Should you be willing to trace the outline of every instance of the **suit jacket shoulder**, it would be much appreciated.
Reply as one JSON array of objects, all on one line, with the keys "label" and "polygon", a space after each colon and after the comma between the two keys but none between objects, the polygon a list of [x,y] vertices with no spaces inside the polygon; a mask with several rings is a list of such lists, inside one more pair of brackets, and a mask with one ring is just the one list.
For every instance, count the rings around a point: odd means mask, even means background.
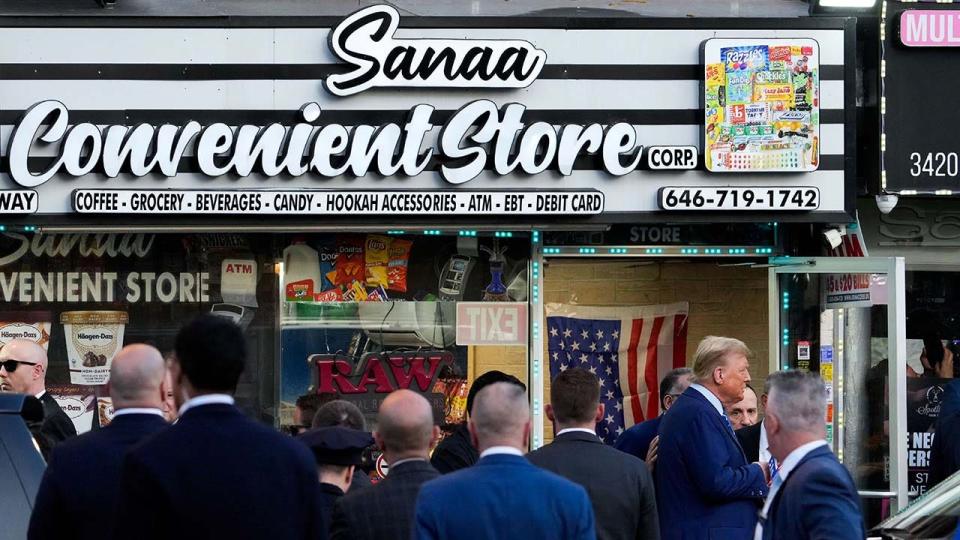
[{"label": "suit jacket shoulder", "polygon": [[821,447],[810,452],[794,469],[786,479],[771,505],[764,529],[764,538],[827,538],[839,540],[861,540],[866,536],[859,504],[859,497],[849,472],[833,455],[829,448]]},{"label": "suit jacket shoulder", "polygon": [[550,444],[528,454],[528,459],[534,464],[570,480],[585,488],[590,498],[594,511],[598,540],[634,540],[638,538],[660,538],[655,494],[652,478],[645,463],[636,457],[606,445],[594,435],[581,432],[569,432],[559,436]]},{"label": "suit jacket shoulder", "polygon": [[334,511],[330,536],[332,540],[346,539],[365,540],[391,540],[395,538],[409,538],[412,528],[416,499],[422,484],[441,475],[426,461],[414,461],[401,464],[390,471],[386,478],[376,485],[357,491],[352,488],[338,503]]},{"label": "suit jacket shoulder", "polygon": [[29,540],[67,536],[79,540],[100,539],[113,523],[113,511],[120,487],[120,471],[125,451],[135,443],[165,428],[167,424],[161,417],[152,415],[137,415],[117,418],[111,425],[70,439],[54,448],[38,492],[30,523]]},{"label": "suit jacket shoulder", "polygon": [[524,537],[559,539],[596,540],[593,512],[586,491],[580,486],[555,474],[534,466],[523,457],[508,455],[493,455],[481,459],[475,466],[442,476],[424,484],[418,497],[415,518],[413,539],[458,538],[462,540],[484,540],[517,537],[517,531],[523,531]]},{"label": "suit jacket shoulder", "polygon": [[[303,443],[247,418],[235,407],[228,405],[204,405],[186,412],[176,424],[131,449],[124,460],[117,528],[114,532],[116,540],[136,537],[141,539],[222,537],[236,540],[326,538],[326,528],[321,516],[319,485],[313,455]],[[222,503],[225,493],[234,501],[257,501],[241,507]]]}]

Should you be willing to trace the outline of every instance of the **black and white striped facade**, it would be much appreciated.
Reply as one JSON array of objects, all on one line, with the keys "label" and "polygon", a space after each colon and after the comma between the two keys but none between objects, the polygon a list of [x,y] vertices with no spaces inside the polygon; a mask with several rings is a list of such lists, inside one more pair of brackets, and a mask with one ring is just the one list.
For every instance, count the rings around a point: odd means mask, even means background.
[{"label": "black and white striped facade", "polygon": [[[579,157],[570,176],[552,172],[500,176],[488,169],[471,181],[456,186],[441,178],[437,158],[418,176],[322,177],[308,173],[298,177],[208,177],[188,158],[183,159],[174,178],[152,174],[139,178],[124,172],[114,179],[96,171],[81,177],[58,175],[34,189],[39,193],[39,214],[33,222],[68,223],[72,217],[71,194],[75,189],[233,189],[440,190],[600,190],[605,196],[604,214],[581,219],[602,222],[667,220],[656,204],[660,186],[814,186],[820,189],[820,209],[811,213],[698,215],[695,219],[728,219],[816,221],[840,221],[852,214],[854,194],[855,72],[853,20],[825,18],[743,19],[403,18],[397,38],[522,39],[547,52],[546,65],[534,83],[520,89],[373,89],[343,98],[326,92],[323,78],[346,70],[329,49],[328,35],[340,18],[237,17],[220,19],[0,17],[4,45],[0,49],[0,189],[23,189],[10,178],[7,153],[12,130],[28,107],[45,100],[59,100],[69,108],[71,122],[90,122],[100,125],[213,123],[242,124],[298,123],[303,104],[317,102],[323,110],[315,125],[338,123],[346,126],[402,122],[411,108],[423,102],[436,107],[426,144],[433,144],[443,122],[462,106],[477,99],[489,99],[500,105],[515,102],[527,106],[524,122],[547,121],[557,125],[628,122],[637,126],[641,145],[700,145],[702,125],[700,44],[708,38],[812,38],[820,44],[821,160],[818,171],[805,173],[711,174],[700,168],[690,171],[636,171],[621,177],[611,176],[593,156]],[[31,153],[30,169],[41,170],[52,161],[56,148]]]}]

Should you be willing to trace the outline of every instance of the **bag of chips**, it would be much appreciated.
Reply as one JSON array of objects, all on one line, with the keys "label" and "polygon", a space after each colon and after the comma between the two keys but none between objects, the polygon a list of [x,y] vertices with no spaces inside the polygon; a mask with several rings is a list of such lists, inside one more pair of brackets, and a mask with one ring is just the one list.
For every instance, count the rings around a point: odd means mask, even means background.
[{"label": "bag of chips", "polygon": [[392,291],[407,292],[407,277],[410,253],[413,242],[408,240],[394,239],[389,248],[389,254],[387,270],[387,289]]},{"label": "bag of chips", "polygon": [[364,239],[361,237],[348,236],[339,238],[337,247],[338,251],[334,266],[334,273],[330,280],[333,285],[341,286],[339,285],[347,286],[358,280],[364,280],[365,265],[364,258]]},{"label": "bag of chips", "polygon": [[381,286],[385,287],[388,285],[387,264],[389,259],[388,252],[392,239],[388,237],[379,235],[369,235],[366,240],[365,249],[365,278],[367,287],[377,287]]}]

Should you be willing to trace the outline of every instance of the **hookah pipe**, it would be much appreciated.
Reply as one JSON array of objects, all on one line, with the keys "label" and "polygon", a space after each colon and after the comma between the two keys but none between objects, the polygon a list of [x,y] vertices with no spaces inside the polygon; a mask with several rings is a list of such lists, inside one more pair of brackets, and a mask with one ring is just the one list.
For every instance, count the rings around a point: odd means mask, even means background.
[{"label": "hookah pipe", "polygon": [[502,280],[505,261],[504,255],[508,248],[507,246],[500,250],[498,239],[494,239],[494,243],[493,250],[481,245],[479,249],[483,251],[489,255],[489,260],[491,277],[491,281],[488,286],[484,289],[482,300],[494,302],[498,301],[505,302],[511,301],[506,288]]}]

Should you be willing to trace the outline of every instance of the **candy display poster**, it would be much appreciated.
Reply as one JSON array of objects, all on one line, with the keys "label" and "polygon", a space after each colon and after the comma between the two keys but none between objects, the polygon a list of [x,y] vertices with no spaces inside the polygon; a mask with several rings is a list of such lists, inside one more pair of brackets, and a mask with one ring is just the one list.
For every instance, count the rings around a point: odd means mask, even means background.
[{"label": "candy display poster", "polygon": [[717,38],[705,41],[702,48],[704,67],[703,102],[705,114],[703,140],[706,168],[712,172],[814,172],[819,166],[820,128],[819,79],[819,45],[814,39],[737,39]]}]

